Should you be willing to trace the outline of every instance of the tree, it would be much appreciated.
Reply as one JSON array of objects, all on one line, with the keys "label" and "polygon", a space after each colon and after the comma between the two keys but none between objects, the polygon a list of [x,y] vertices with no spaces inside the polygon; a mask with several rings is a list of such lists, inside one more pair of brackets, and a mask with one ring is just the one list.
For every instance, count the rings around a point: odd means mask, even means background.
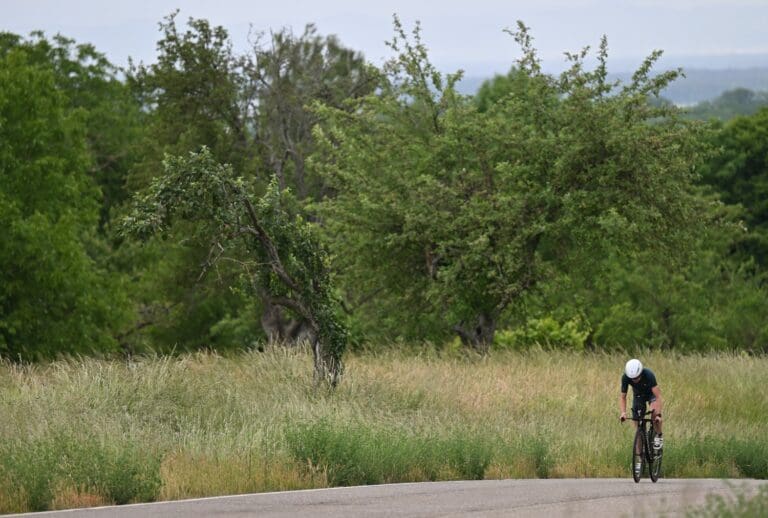
[{"label": "tree", "polygon": [[29,64],[48,69],[52,73],[56,90],[63,95],[63,101],[69,110],[80,112],[80,118],[85,127],[87,148],[92,158],[88,172],[99,186],[101,193],[100,227],[103,231],[109,224],[111,210],[122,203],[129,196],[125,187],[126,176],[133,163],[142,130],[142,117],[139,105],[131,95],[127,86],[118,76],[119,70],[90,44],[76,44],[74,40],[58,35],[48,40],[42,32],[33,32],[27,40],[10,33],[0,33],[0,55],[4,55],[13,50],[24,50]]},{"label": "tree", "polygon": [[[147,152],[132,173],[129,186],[137,190],[148,185],[161,168],[163,154],[182,155],[206,145],[217,161],[230,164],[262,193],[275,174],[281,189],[291,188],[300,199],[317,197],[322,186],[305,167],[305,159],[313,147],[311,131],[315,116],[306,108],[315,98],[340,107],[346,97],[364,91],[368,69],[360,55],[341,46],[335,37],[321,38],[310,25],[300,38],[285,30],[271,35],[267,43],[258,37],[249,53],[240,56],[233,51],[227,30],[200,19],[189,19],[186,30],[178,26],[175,12],[162,21],[158,63],[133,67],[128,78],[148,113]],[[232,334],[223,330],[231,323],[240,328],[253,330],[254,314],[262,310],[264,322],[270,314],[279,322],[288,321],[282,310],[260,295],[261,303],[253,302],[253,292],[247,296],[234,295],[227,287],[239,273],[230,264],[219,264],[218,274],[190,284],[207,253],[207,246],[191,246],[178,227],[167,241],[154,243],[140,251],[128,247],[125,253],[144,257],[141,286],[136,286],[144,318],[136,326],[159,343],[169,343],[182,348],[233,345],[216,342]],[[261,338],[256,330],[255,336],[237,337],[248,342]],[[287,332],[277,338],[290,342],[292,334]],[[266,335],[274,336],[275,327],[266,326]],[[276,328],[301,327],[300,321]]]},{"label": "tree", "polygon": [[453,89],[459,75],[442,76],[430,63],[416,27],[412,44],[395,18],[396,36],[390,45],[398,55],[386,66],[387,78],[375,95],[366,96],[349,112],[320,107],[323,123],[318,133],[323,145],[318,161],[337,195],[321,204],[320,213],[334,242],[346,289],[378,314],[377,306],[395,310],[400,328],[388,329],[391,334],[405,336],[409,325],[423,338],[442,338],[450,328],[467,344],[484,352],[491,343],[499,317],[555,271],[592,270],[608,254],[630,256],[638,250],[655,250],[671,263],[689,247],[696,233],[697,217],[705,207],[692,188],[700,148],[697,126],[682,121],[673,107],[654,107],[646,103],[679,74],[673,71],[652,78],[649,72],[661,53],[652,54],[622,90],[606,81],[607,44],[603,38],[595,71],[585,71],[583,61],[589,51],[568,55],[572,66],[557,79],[542,72],[527,28],[521,22],[513,35],[524,53],[510,82],[512,91],[482,111]]},{"label": "tree", "polygon": [[346,101],[370,93],[375,85],[376,71],[367,65],[362,54],[343,47],[335,36],[321,37],[313,25],[307,25],[302,35],[298,37],[285,29],[271,35],[269,43],[265,45],[260,39],[256,41],[246,67],[246,73],[253,85],[258,105],[253,126],[257,129],[258,139],[264,150],[264,162],[277,177],[281,188],[292,187],[300,201],[310,196],[318,198],[324,193],[321,181],[307,170],[306,161],[314,147],[312,129],[317,121],[316,115],[308,108],[316,101],[341,109]]},{"label": "tree", "polygon": [[516,67],[512,67],[510,71],[505,75],[496,75],[491,80],[487,80],[482,83],[474,98],[478,111],[484,112],[491,108],[493,105],[514,92],[514,85],[517,79],[518,74],[522,73]]},{"label": "tree", "polygon": [[768,105],[768,92],[756,92],[743,88],[737,88],[723,93],[718,97],[710,101],[704,101],[686,110],[686,114],[687,118],[705,120],[712,119],[717,119],[721,121],[728,121],[738,116],[744,116],[753,115],[763,107]]},{"label": "tree", "polygon": [[47,66],[41,65],[23,48],[10,48],[0,54],[0,221],[4,234],[0,244],[0,355],[15,359],[51,358],[59,354],[110,350],[116,347],[115,336],[126,317],[125,304],[118,280],[110,279],[93,256],[100,246],[95,236],[99,215],[99,189],[88,173],[91,163],[81,111],[69,109],[67,97],[56,87],[56,76]]},{"label": "tree", "polygon": [[640,251],[632,256],[607,256],[600,261],[601,274],[597,275],[586,272],[562,272],[542,283],[539,290],[526,298],[525,311],[504,322],[504,328],[525,327],[529,321],[550,318],[557,322],[575,322],[588,334],[587,346],[604,348],[621,347],[656,347],[683,351],[719,349],[723,350],[744,349],[756,351],[764,350],[768,339],[768,329],[762,316],[768,309],[764,274],[755,274],[754,264],[732,254],[731,247],[745,234],[738,207],[717,203],[702,217],[705,222],[687,259],[672,269],[654,250]]},{"label": "tree", "polygon": [[217,159],[228,163],[247,174],[253,174],[255,152],[252,132],[248,126],[248,114],[255,102],[250,90],[246,88],[241,59],[234,53],[227,31],[221,26],[212,27],[207,20],[189,18],[187,31],[182,31],[177,27],[175,10],[160,23],[162,37],[158,42],[158,61],[148,66],[132,64],[128,73],[128,81],[146,111],[150,113],[145,156],[142,164],[133,171],[130,186],[136,190],[146,187],[160,170],[158,166],[165,153],[182,155],[206,145]]},{"label": "tree", "polygon": [[317,100],[335,107],[342,107],[346,99],[369,93],[373,87],[374,70],[366,64],[362,55],[342,46],[335,36],[321,37],[310,24],[298,38],[286,29],[272,34],[267,44],[259,34],[249,54],[238,55],[234,52],[226,30],[219,26],[212,27],[207,20],[189,18],[187,31],[180,31],[176,22],[177,11],[166,17],[160,27],[164,37],[158,42],[159,56],[156,65],[132,67],[128,79],[145,106],[153,115],[149,138],[155,149],[146,166],[138,171],[133,185],[142,187],[152,175],[154,164],[166,153],[185,153],[206,145],[217,159],[230,163],[245,175],[259,177],[265,186],[275,173],[282,188],[291,187],[300,199],[316,193],[310,184],[318,182],[307,178],[305,160],[313,148],[311,130],[316,117],[307,107]]},{"label": "tree", "polygon": [[205,265],[206,270],[228,260],[239,264],[246,281],[259,291],[266,293],[272,303],[293,311],[308,322],[313,334],[314,372],[317,381],[326,381],[332,386],[336,385],[342,372],[342,355],[346,346],[346,330],[338,315],[337,304],[334,299],[327,255],[311,225],[298,216],[289,192],[279,189],[276,179],[271,182],[265,194],[254,203],[253,183],[235,175],[231,166],[218,164],[206,147],[201,152],[184,157],[166,159],[164,174],[153,181],[145,195],[137,196],[133,211],[124,220],[125,232],[143,239],[168,230],[176,219],[190,221],[194,232],[190,237],[210,243],[209,259]]},{"label": "tree", "polygon": [[738,117],[724,125],[714,136],[713,143],[720,151],[713,159],[707,162],[702,171],[702,181],[713,187],[726,204],[738,204],[744,207],[744,220],[749,232],[743,235],[735,247],[742,253],[752,257],[762,269],[768,264],[768,108],[764,108],[754,115]]}]

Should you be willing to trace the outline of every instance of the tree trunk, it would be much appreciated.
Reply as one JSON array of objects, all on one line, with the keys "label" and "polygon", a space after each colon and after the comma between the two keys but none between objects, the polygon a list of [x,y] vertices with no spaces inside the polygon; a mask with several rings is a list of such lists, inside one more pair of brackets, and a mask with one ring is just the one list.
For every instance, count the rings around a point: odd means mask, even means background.
[{"label": "tree trunk", "polygon": [[329,348],[322,343],[316,331],[312,345],[314,364],[314,382],[317,387],[325,382],[331,387],[335,388],[339,381],[342,373],[341,362],[330,354]]},{"label": "tree trunk", "polygon": [[282,307],[273,303],[268,297],[264,297],[264,309],[261,316],[261,324],[270,345],[280,345],[288,347],[298,346],[305,343],[313,344],[314,340],[315,334],[306,320],[301,318],[295,319],[286,317],[285,313]]},{"label": "tree trunk", "polygon": [[283,306],[291,303],[289,299],[264,296],[265,309],[261,319],[262,326],[267,334],[270,343],[286,346],[292,346],[307,343],[311,345],[313,355],[314,373],[314,383],[319,385],[325,382],[333,388],[338,384],[343,370],[341,359],[334,355],[327,343],[323,342],[323,338],[317,319],[302,305],[294,302],[294,309],[305,309],[305,320],[287,320],[283,313]]},{"label": "tree trunk", "polygon": [[466,326],[464,322],[458,325],[454,326],[454,330],[460,337],[463,345],[471,348],[483,355],[488,353],[495,334],[496,324],[495,318],[485,313],[481,313],[475,320],[472,326]]}]

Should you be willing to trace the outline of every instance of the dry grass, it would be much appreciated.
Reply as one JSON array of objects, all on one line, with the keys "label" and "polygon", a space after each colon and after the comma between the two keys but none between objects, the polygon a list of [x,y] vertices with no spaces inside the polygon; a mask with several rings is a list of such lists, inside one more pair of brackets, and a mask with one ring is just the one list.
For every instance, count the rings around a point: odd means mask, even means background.
[{"label": "dry grass", "polygon": [[60,510],[76,508],[82,508],[112,505],[114,502],[102,495],[97,491],[88,488],[68,486],[60,483],[53,491],[53,498],[50,506],[52,510]]},{"label": "dry grass", "polygon": [[[348,356],[346,376],[334,394],[312,388],[310,357],[301,352],[278,350],[227,357],[205,354],[140,359],[130,364],[92,359],[74,359],[37,366],[0,365],[0,478],[12,482],[0,485],[0,512],[64,508],[123,502],[318,487],[339,484],[483,477],[625,477],[632,427],[619,424],[617,401],[624,354],[529,351],[525,353],[501,352],[484,359],[448,352],[406,353],[396,351]],[[755,460],[768,454],[763,417],[768,414],[768,394],[761,385],[768,376],[768,359],[741,355],[675,355],[649,351],[639,355],[658,376],[665,402],[667,456],[664,468],[667,476],[768,476],[768,466]],[[128,464],[128,469],[113,466],[115,457]]]},{"label": "dry grass", "polygon": [[329,486],[323,473],[296,469],[296,464],[255,458],[250,453],[240,457],[217,458],[199,454],[185,453],[166,454],[161,468],[162,487],[158,500],[174,500],[219,495],[252,493],[256,492],[293,490]]}]

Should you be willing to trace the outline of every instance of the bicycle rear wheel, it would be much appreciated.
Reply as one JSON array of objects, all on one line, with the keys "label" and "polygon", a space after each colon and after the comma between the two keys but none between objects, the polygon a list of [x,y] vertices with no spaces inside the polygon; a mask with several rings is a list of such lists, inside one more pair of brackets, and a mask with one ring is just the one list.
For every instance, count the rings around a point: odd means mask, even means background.
[{"label": "bicycle rear wheel", "polygon": [[632,471],[634,481],[638,484],[641,478],[645,464],[644,440],[642,427],[638,423],[638,426],[633,443],[631,471]]}]

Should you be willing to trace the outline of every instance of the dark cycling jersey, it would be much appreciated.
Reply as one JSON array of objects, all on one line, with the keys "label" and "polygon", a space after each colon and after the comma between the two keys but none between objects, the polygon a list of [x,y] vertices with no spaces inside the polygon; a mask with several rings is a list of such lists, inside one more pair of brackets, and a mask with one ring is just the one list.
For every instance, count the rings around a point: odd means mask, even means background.
[{"label": "dark cycling jersey", "polygon": [[657,386],[656,378],[653,372],[647,368],[643,368],[638,382],[636,383],[631,380],[626,374],[623,374],[621,380],[621,393],[627,393],[629,385],[631,385],[633,389],[634,398],[642,397],[649,401],[653,398],[652,389]]}]

